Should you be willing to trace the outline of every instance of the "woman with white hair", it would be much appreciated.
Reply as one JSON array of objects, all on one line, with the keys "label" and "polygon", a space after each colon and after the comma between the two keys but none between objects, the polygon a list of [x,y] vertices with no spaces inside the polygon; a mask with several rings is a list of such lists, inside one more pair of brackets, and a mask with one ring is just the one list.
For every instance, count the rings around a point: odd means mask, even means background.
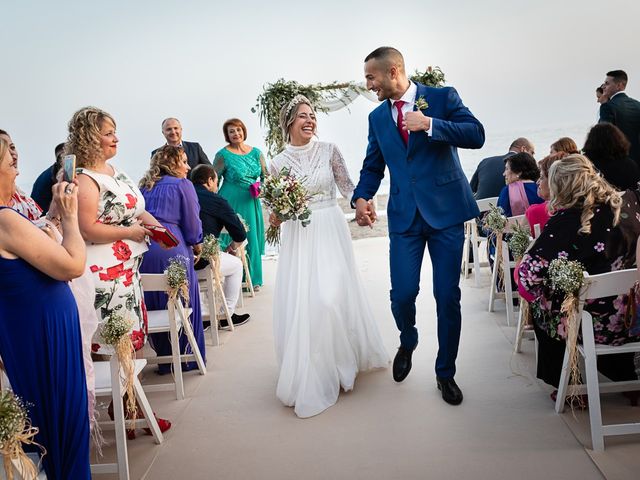
[{"label": "woman with white hair", "polygon": [[[552,214],[541,234],[528,252],[524,256],[518,270],[520,294],[531,303],[535,333],[539,343],[537,377],[554,387],[558,386],[565,349],[566,320],[560,313],[563,295],[553,291],[545,280],[550,262],[557,258],[579,261],[590,274],[598,274],[633,267],[635,258],[634,245],[627,246],[620,227],[621,194],[600,176],[589,159],[582,155],[575,154],[556,161],[550,166],[548,179],[550,195],[548,209]],[[593,317],[596,343],[618,345],[640,339],[630,336],[624,318],[627,301],[626,294],[585,303],[585,308]],[[616,381],[637,379],[632,354],[605,355],[598,359],[598,367],[606,376]]]},{"label": "woman with white hair", "polygon": [[[316,116],[310,101],[300,94],[281,109],[280,124],[288,146],[270,163],[270,173],[277,174],[286,166],[298,179],[305,178],[305,186],[314,196],[310,205],[312,212],[310,225],[303,227],[300,221],[287,221],[282,224],[281,242],[274,298],[274,338],[280,370],[276,395],[286,405],[295,407],[295,413],[302,418],[315,416],[336,403],[341,386],[346,391],[353,389],[356,375],[360,371],[388,366],[389,359],[355,265],[350,235],[344,215],[336,200],[336,186],[345,198],[350,198],[354,188],[341,153],[334,144],[313,140],[316,132]],[[271,225],[281,224],[273,213],[270,218]]]}]

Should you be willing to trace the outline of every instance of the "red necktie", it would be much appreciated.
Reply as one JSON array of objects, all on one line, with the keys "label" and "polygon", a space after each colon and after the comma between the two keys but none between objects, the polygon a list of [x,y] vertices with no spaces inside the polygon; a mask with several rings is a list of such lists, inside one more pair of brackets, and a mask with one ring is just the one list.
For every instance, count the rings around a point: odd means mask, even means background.
[{"label": "red necktie", "polygon": [[408,140],[409,134],[407,130],[404,130],[402,126],[404,117],[403,118],[402,106],[407,102],[400,100],[394,102],[394,106],[396,107],[398,113],[397,122],[397,127],[400,134],[406,146]]}]

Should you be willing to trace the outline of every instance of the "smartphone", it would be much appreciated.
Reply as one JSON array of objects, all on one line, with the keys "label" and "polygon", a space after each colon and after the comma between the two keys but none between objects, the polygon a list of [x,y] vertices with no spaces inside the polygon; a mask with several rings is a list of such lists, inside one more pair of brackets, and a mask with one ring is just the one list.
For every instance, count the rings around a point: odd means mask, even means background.
[{"label": "smartphone", "polygon": [[71,182],[75,179],[76,175],[76,156],[72,154],[70,155],[65,155],[63,158],[63,166],[62,164],[63,172],[63,180],[66,182]]}]

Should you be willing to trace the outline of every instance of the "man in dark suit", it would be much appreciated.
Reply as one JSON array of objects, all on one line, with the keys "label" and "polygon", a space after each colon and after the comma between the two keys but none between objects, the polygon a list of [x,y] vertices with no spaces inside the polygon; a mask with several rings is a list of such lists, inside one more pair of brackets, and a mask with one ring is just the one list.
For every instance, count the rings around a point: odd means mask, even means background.
[{"label": "man in dark suit", "polygon": [[[224,280],[223,288],[227,304],[234,326],[241,325],[247,322],[251,318],[249,314],[238,314],[234,313],[240,292],[242,282],[243,270],[242,262],[235,256],[238,247],[246,238],[246,231],[238,216],[226,200],[217,194],[218,186],[218,177],[212,165],[202,164],[193,169],[191,180],[194,184],[200,207],[200,217],[203,228],[203,235],[213,234],[217,239],[224,227],[233,240],[225,252],[220,252],[220,270]],[[206,264],[201,261],[196,264],[195,269],[205,268]],[[219,325],[224,328],[228,326],[227,319],[222,319]]]},{"label": "man in dark suit", "polygon": [[418,332],[415,325],[416,305],[422,261],[427,245],[433,268],[433,290],[436,302],[439,350],[436,361],[436,382],[446,403],[458,405],[464,398],[454,379],[461,325],[459,276],[464,238],[463,223],[479,215],[479,210],[459,161],[457,148],[481,148],[485,139],[483,126],[465,106],[454,88],[433,88],[408,81],[402,54],[392,47],[380,47],[365,58],[365,76],[368,89],[376,93],[379,100],[385,101],[369,114],[369,132],[367,152],[352,202],[356,209],[356,220],[360,226],[370,225],[376,218],[375,209],[371,200],[378,189],[387,166],[390,173],[390,191],[387,216],[390,241],[391,308],[400,336],[400,346],[393,362],[393,378],[398,382],[403,381],[410,371],[412,354],[418,343]]},{"label": "man in dark suit", "polygon": [[499,196],[502,189],[505,185],[504,172],[505,164],[505,160],[516,153],[526,152],[534,156],[535,150],[533,145],[527,138],[521,137],[513,141],[507,154],[485,158],[478,165],[470,181],[471,189],[476,199],[490,198]]},{"label": "man in dark suit", "polygon": [[[170,117],[166,119],[162,122],[162,132],[166,140],[166,144],[176,146],[181,146],[187,155],[188,163],[192,171],[198,164],[205,164],[212,165],[199,143],[195,142],[182,141],[182,128],[178,119]],[[152,151],[151,156],[153,156],[158,149]]]},{"label": "man in dark suit", "polygon": [[600,116],[599,123],[607,122],[616,125],[625,135],[631,144],[629,155],[636,163],[640,165],[640,102],[627,96],[624,92],[628,79],[627,74],[621,70],[608,71],[603,86],[604,94],[610,99],[600,106]]}]

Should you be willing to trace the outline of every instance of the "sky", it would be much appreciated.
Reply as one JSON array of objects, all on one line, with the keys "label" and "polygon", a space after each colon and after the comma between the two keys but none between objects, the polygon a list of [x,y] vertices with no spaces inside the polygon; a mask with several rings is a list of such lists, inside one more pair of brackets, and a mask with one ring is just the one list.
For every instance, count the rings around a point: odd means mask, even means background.
[{"label": "sky", "polygon": [[[119,153],[113,161],[137,181],[148,166],[150,151],[164,143],[159,124],[168,115],[181,119],[184,140],[200,142],[211,159],[224,144],[221,124],[230,117],[240,117],[248,127],[248,144],[266,150],[257,114],[250,111],[265,84],[281,78],[306,83],[363,80],[363,58],[382,44],[396,47],[404,54],[407,71],[424,70],[428,64],[442,67],[448,84],[456,87],[464,102],[485,126],[487,141],[483,150],[459,152],[468,175],[482,157],[505,153],[511,140],[523,134],[537,143],[538,158],[547,153],[549,143],[567,133],[581,145],[598,112],[594,92],[608,70],[622,68],[629,74],[628,95],[640,99],[640,69],[637,33],[640,3],[628,1],[496,1],[346,1],[326,0],[314,2],[247,0],[236,2],[189,0],[36,1],[22,0],[2,4],[0,36],[4,66],[0,75],[0,128],[9,131],[20,152],[18,184],[29,192],[37,175],[53,162],[53,147],[66,139],[68,121],[77,109],[92,104],[114,115],[120,140]],[[377,105],[361,97],[350,108],[318,117],[319,139],[336,143],[346,157],[351,175],[356,177],[366,148],[368,113]]]}]

